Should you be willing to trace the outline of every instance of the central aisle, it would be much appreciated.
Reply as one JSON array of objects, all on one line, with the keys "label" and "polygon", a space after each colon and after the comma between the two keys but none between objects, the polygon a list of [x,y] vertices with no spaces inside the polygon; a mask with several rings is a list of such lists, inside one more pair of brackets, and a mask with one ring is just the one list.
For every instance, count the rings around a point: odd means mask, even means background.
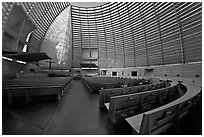
[{"label": "central aisle", "polygon": [[96,94],[90,94],[88,90],[81,80],[73,80],[69,87],[67,91],[69,92],[64,95],[57,108],[53,116],[47,125],[44,129],[43,134],[114,134],[114,130],[113,132],[110,127],[111,126],[109,122],[107,120],[107,114],[101,114],[105,112],[100,112],[100,111],[98,107],[98,95]]}]

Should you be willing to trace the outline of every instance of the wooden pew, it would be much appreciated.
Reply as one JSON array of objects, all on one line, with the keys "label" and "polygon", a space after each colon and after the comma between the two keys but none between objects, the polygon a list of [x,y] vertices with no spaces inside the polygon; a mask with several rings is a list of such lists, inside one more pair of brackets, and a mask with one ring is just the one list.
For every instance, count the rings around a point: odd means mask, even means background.
[{"label": "wooden pew", "polygon": [[8,100],[9,104],[11,104],[13,95],[14,96],[25,96],[26,98],[26,102],[28,102],[29,98],[29,96],[40,95],[47,95],[56,94],[58,99],[59,100],[68,86],[72,79],[73,78],[36,78],[34,79],[22,79],[10,80],[4,81],[3,86],[3,95],[6,94],[8,95]]},{"label": "wooden pew", "polygon": [[179,128],[180,120],[183,116],[187,115],[187,114],[193,106],[193,98],[191,99],[186,101],[181,103],[181,104],[176,105],[157,111],[153,113],[146,112],[142,114],[125,119],[133,126],[133,134],[149,134],[156,135],[165,132],[166,130],[174,125],[175,129],[178,133],[179,132]]},{"label": "wooden pew", "polygon": [[125,83],[121,82],[121,79],[117,78],[93,78],[93,79],[89,77],[90,78],[86,78],[82,79],[83,81],[89,89],[90,92],[92,93],[97,92],[102,89],[112,88],[119,87]]},{"label": "wooden pew", "polygon": [[102,83],[102,89],[106,89],[115,88],[116,87],[116,83]]},{"label": "wooden pew", "polygon": [[151,90],[162,88],[168,87],[169,85],[170,84],[166,81],[162,81],[162,82],[154,84],[144,85],[129,87],[119,88],[105,89],[99,90],[99,107],[101,108],[105,108],[104,104],[109,102],[111,97],[125,94],[137,93],[146,91]]},{"label": "wooden pew", "polygon": [[180,122],[183,117],[189,113],[189,111],[195,107],[198,101],[201,96],[201,88],[187,81],[186,80],[184,85],[187,87],[187,92],[178,99],[172,102],[165,105],[146,112],[127,118],[126,119],[126,120],[131,126],[133,130],[133,134],[144,134],[151,135],[158,134],[166,132],[167,129],[173,126],[175,130],[179,135],[180,127]]},{"label": "wooden pew", "polygon": [[[173,125],[172,120],[176,118],[177,113],[176,113],[178,108],[176,106],[158,112],[153,115],[143,114],[141,114],[131,117],[125,119],[129,122],[128,123],[133,127],[133,134],[159,134],[163,129],[163,131],[172,126]],[[161,128],[158,130],[159,127],[163,127]],[[154,122],[152,123],[150,125],[150,122]],[[164,125],[166,126],[161,126]]]},{"label": "wooden pew", "polygon": [[8,80],[2,81],[2,84],[3,88],[6,87],[16,87],[21,86],[19,87],[24,86],[52,86],[59,85],[59,86],[68,84],[72,79],[72,77],[66,78],[68,77],[64,78],[60,77],[61,78],[40,78],[30,79],[32,78],[20,79]]},{"label": "wooden pew", "polygon": [[[175,86],[159,89],[143,92],[116,96],[111,97],[109,105],[106,104],[105,106],[109,106],[108,111],[110,120],[114,123],[115,123],[120,120],[137,114],[146,111],[153,109],[157,107],[165,104],[169,102],[178,98],[179,97],[178,86],[179,85],[175,85]],[[171,96],[174,96],[174,98],[170,97],[170,93],[172,93],[172,89],[174,94]],[[165,98],[169,98],[168,100],[164,100]]]},{"label": "wooden pew", "polygon": [[63,87],[61,86],[40,86],[38,87],[7,87],[4,89],[5,91],[8,95],[8,104],[11,104],[12,102],[12,98],[14,97],[25,96],[26,98],[26,103],[30,102],[29,101],[29,97],[31,96],[42,95],[57,95],[57,99],[60,100],[62,95],[62,91]]},{"label": "wooden pew", "polygon": [[99,90],[99,108],[105,108],[104,104],[105,106],[105,102],[106,103],[110,102],[110,98],[114,96],[122,95],[128,93],[130,90],[130,88],[126,87],[122,88],[118,88],[106,89]]},{"label": "wooden pew", "polygon": [[121,87],[134,85],[135,86],[139,84],[143,84],[147,83],[148,80],[142,79],[134,79],[118,78],[107,78],[91,77],[85,77],[87,78],[82,78],[82,80],[86,85],[89,89],[89,90],[92,94],[94,91],[98,91],[97,92],[102,89],[114,88],[118,88]]}]

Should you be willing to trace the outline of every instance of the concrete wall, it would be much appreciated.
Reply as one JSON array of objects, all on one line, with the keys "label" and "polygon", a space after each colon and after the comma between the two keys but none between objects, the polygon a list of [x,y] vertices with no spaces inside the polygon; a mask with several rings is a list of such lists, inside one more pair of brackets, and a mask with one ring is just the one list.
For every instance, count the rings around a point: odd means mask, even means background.
[{"label": "concrete wall", "polygon": [[159,67],[154,69],[154,72],[155,76],[163,76],[174,77],[178,77],[179,74],[181,78],[182,77],[196,77],[196,75],[199,75],[199,77],[202,77],[202,64],[183,64],[185,65],[181,65],[165,66]]},{"label": "concrete wall", "polygon": [[[102,74],[101,70],[107,70],[107,76],[112,76],[112,72],[117,72],[117,76],[122,77],[122,76],[127,77],[131,76],[131,72],[133,71],[137,71],[137,76],[152,76],[165,77],[163,76],[172,77],[196,77],[196,75],[200,77],[201,79],[202,75],[202,64],[200,63],[196,63],[198,64],[188,64],[178,65],[160,66],[154,66],[150,67],[136,68],[133,67],[129,68],[114,68],[104,69],[100,69],[100,74]],[[123,76],[122,74],[123,72]]]},{"label": "concrete wall", "polygon": [[[16,62],[3,59],[2,60],[2,77],[3,79],[18,78],[22,76],[23,75],[28,75],[28,78],[30,74],[32,78],[32,75],[38,75],[36,76],[43,75],[45,74],[40,74],[42,71],[40,67],[35,64],[30,63],[24,64],[18,63]],[[31,72],[31,69],[35,70],[33,71],[35,72]],[[33,74],[34,73],[36,74]]]},{"label": "concrete wall", "polygon": [[[46,34],[41,46],[40,52],[44,52],[47,53],[48,56],[52,58],[52,69],[60,69],[71,70],[72,68],[72,47],[71,43],[72,43],[71,33],[70,6],[63,11],[59,15],[53,22],[46,33]],[[40,61],[39,64],[44,68],[49,68],[49,63],[44,61]]]},{"label": "concrete wall", "polygon": [[16,74],[22,71],[25,71],[27,66],[27,65],[14,62],[2,59],[2,79],[16,78]]}]

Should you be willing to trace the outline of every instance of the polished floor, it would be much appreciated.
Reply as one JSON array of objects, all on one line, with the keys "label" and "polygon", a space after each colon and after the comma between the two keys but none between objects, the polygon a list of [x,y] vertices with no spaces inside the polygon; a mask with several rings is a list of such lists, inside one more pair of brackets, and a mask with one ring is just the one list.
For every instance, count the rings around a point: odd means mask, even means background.
[{"label": "polished floor", "polygon": [[[131,128],[126,121],[122,121],[114,125],[108,120],[108,116],[107,111],[100,110],[98,106],[98,94],[91,94],[83,83],[79,80],[73,80],[64,95],[60,102],[56,101],[55,97],[51,98],[49,97],[41,98],[37,98],[33,99],[30,103],[25,105],[24,101],[18,101],[9,107],[3,99],[2,120],[2,128],[3,134],[34,134],[41,135],[39,134],[50,135],[48,134],[57,135],[82,135],[86,134],[103,135],[125,135],[131,134]],[[202,124],[201,119],[202,116],[201,113],[196,116],[191,116],[191,123],[187,122],[183,124],[182,130],[182,134],[201,134],[200,128]],[[191,127],[195,122],[198,122],[197,126]],[[185,128],[186,125],[190,125],[190,128]],[[201,112],[201,108],[198,108],[199,112]],[[166,134],[174,134],[173,132]]]}]

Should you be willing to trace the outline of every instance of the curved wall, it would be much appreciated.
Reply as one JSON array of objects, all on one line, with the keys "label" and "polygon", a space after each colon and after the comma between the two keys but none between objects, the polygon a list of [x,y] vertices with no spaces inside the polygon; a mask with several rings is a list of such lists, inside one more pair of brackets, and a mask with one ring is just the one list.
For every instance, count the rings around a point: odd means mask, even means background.
[{"label": "curved wall", "polygon": [[[2,2],[2,32],[3,30],[4,32],[7,21],[11,11],[15,4],[22,6],[23,9],[26,13],[32,23],[36,25],[37,28],[31,36],[31,39],[29,48],[29,52],[39,52],[39,50],[47,30],[53,21],[66,7],[70,5],[70,3],[68,2]],[[15,20],[11,21],[14,22],[15,22]]]},{"label": "curved wall", "polygon": [[[71,67],[72,59],[71,61],[72,56],[72,52],[71,39],[72,41],[71,34],[71,29],[70,10],[70,6],[69,6],[63,11],[62,11],[50,26],[48,30],[42,43],[40,51],[43,52],[47,53],[50,58],[51,56],[53,63],[52,64],[52,68],[55,69],[71,69],[72,65]],[[44,67],[48,67],[49,66],[47,62],[41,60],[40,65]]]},{"label": "curved wall", "polygon": [[149,2],[121,2],[119,3],[116,2],[112,3],[108,3],[104,5],[93,8],[85,8],[72,6],[71,11],[73,39],[73,58],[72,62],[73,68],[79,68],[82,60],[82,48],[98,48],[98,62],[99,68],[120,68],[131,67],[148,66],[185,63],[202,61],[202,7],[202,3],[198,2],[173,2],[161,2],[157,3]]}]

